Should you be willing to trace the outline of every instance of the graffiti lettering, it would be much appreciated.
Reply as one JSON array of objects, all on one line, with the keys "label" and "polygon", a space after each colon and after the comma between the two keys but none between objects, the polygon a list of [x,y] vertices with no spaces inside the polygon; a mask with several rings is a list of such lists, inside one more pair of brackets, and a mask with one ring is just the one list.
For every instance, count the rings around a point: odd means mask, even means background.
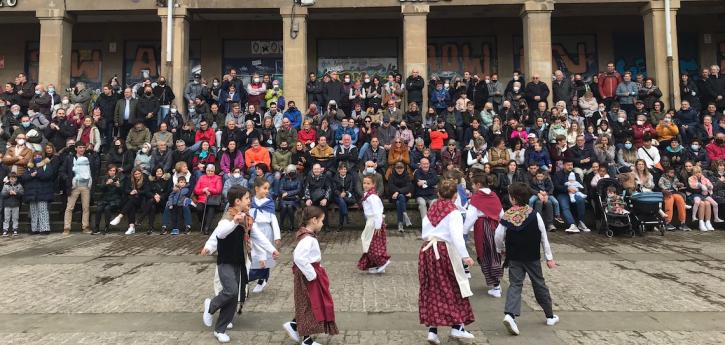
[{"label": "graffiti lettering", "polygon": [[[568,35],[556,36],[552,36],[552,72],[557,69],[562,71],[565,75],[569,76],[573,74],[581,74],[585,80],[589,80],[593,75],[597,73],[597,53],[596,40],[594,35]],[[519,47],[518,54],[514,54],[514,69],[523,69],[525,54],[523,47],[523,41],[519,35],[514,38],[514,47]]]},{"label": "graffiti lettering", "polygon": [[96,88],[100,86],[102,82],[102,51],[97,49],[90,50],[86,49],[81,50],[73,50],[71,54],[71,80],[72,84],[78,81],[84,81],[89,87]]},{"label": "graffiti lettering", "polygon": [[[427,49],[429,69],[429,74],[434,74],[442,78],[450,78],[463,75],[466,71],[478,76],[488,75],[494,72],[494,43],[480,40],[475,43],[467,42],[460,43],[436,42],[436,39],[432,39],[433,43],[429,44]],[[474,47],[480,47],[478,51]]]},{"label": "graffiti lettering", "polygon": [[351,74],[352,80],[361,79],[364,73],[373,76],[385,77],[389,73],[397,71],[397,58],[391,57],[389,58],[320,58],[318,61],[318,72],[320,75],[334,71],[342,74],[347,73]]},{"label": "graffiti lettering", "polygon": [[135,57],[131,69],[131,76],[137,76],[142,75],[143,71],[148,71],[149,77],[154,78],[158,77],[158,62],[156,54],[156,50],[152,47],[139,47],[136,52]]}]

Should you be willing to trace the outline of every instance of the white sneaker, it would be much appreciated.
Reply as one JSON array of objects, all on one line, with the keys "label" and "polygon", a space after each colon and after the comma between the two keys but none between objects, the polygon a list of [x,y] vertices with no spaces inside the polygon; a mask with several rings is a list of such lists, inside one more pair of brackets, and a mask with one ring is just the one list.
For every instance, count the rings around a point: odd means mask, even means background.
[{"label": "white sneaker", "polygon": [[406,227],[408,227],[412,226],[412,223],[408,215],[407,216],[407,212],[404,212],[403,215],[403,220],[405,224]]},{"label": "white sneaker", "polygon": [[474,335],[464,329],[465,330],[459,330],[455,328],[451,328],[451,332],[450,336],[453,338],[460,339],[475,339]]},{"label": "white sneaker", "polygon": [[496,298],[501,298],[501,288],[500,286],[496,286],[491,289],[488,290],[488,294],[493,297]]},{"label": "white sneaker", "polygon": [[111,226],[117,226],[121,221],[123,217],[124,216],[120,214],[114,218],[110,223]]},{"label": "white sneaker", "polygon": [[553,315],[553,317],[551,318],[547,318],[546,320],[546,324],[549,326],[553,326],[559,322],[559,318],[557,315]]},{"label": "white sneaker", "polygon": [[552,232],[556,231],[556,227],[552,224],[549,224],[547,227],[547,231]]},{"label": "white sneaker", "polygon": [[385,264],[381,266],[376,269],[376,273],[385,273],[385,268],[392,262],[389,260],[387,260]]},{"label": "white sneaker", "polygon": [[441,342],[437,334],[432,332],[428,332],[427,340],[429,344],[440,345],[441,343]]},{"label": "white sneaker", "polygon": [[705,225],[708,231],[713,231],[715,230],[711,222],[711,220],[710,222],[709,220],[705,222]]},{"label": "white sneaker", "polygon": [[504,326],[506,327],[510,334],[515,335],[519,335],[520,333],[515,320],[514,318],[507,314],[504,318],[503,321]]},{"label": "white sneaker", "polygon": [[369,268],[368,271],[369,274],[374,274],[378,273],[377,270],[377,268]]},{"label": "white sneaker", "polygon": [[690,209],[693,207],[690,205],[686,204],[685,207],[686,209]]},{"label": "white sneaker", "polygon": [[571,224],[570,227],[565,230],[565,232],[570,233],[579,233],[580,231],[578,227],[577,229],[577,226],[573,224]]},{"label": "white sneaker", "polygon": [[709,231],[708,230],[706,226],[704,221],[700,220],[699,223],[699,230],[703,232]]},{"label": "white sneaker", "polygon": [[404,231],[404,224],[402,223],[398,223],[398,232],[403,233]]},{"label": "white sneaker", "polygon": [[283,324],[284,331],[285,330],[286,331],[290,338],[296,342],[298,342],[300,341],[298,332],[293,329],[291,325],[291,322],[287,322]]},{"label": "white sneaker", "polygon": [[692,217],[692,221],[698,221],[697,216],[697,214],[693,214]]},{"label": "white sneaker", "polygon": [[233,324],[231,322],[227,325],[227,329],[232,329],[233,328]]},{"label": "white sneaker", "polygon": [[471,271],[466,271],[468,272],[465,272],[466,277],[469,279],[473,278],[472,277],[471,273],[469,272]]},{"label": "white sneaker", "polygon": [[661,217],[666,218],[667,214],[662,210],[660,208],[659,212],[660,216],[663,216]]},{"label": "white sneaker", "polygon": [[581,231],[586,232],[590,232],[590,230],[583,221],[581,221],[578,223],[578,227]]},{"label": "white sneaker", "polygon": [[203,319],[204,326],[211,327],[213,323],[213,316],[209,311],[211,301],[212,300],[208,298],[204,300]]},{"label": "white sneaker", "polygon": [[127,231],[126,230],[125,235],[131,235],[135,234],[135,228],[133,227],[129,227]]},{"label": "white sneaker", "polygon": [[[323,345],[313,340],[313,342],[309,345]],[[303,341],[302,342],[301,340],[300,345],[308,345]]]},{"label": "white sneaker", "polygon": [[214,332],[214,335],[220,343],[225,343],[230,342],[230,337],[225,333],[220,333]]},{"label": "white sneaker", "polygon": [[723,220],[717,217],[716,216],[713,220],[713,222],[718,223],[724,222],[725,220]]},{"label": "white sneaker", "polygon": [[263,292],[264,288],[266,287],[267,283],[266,281],[262,281],[264,282],[261,284],[258,283],[255,287],[252,292],[255,293],[259,293]]}]

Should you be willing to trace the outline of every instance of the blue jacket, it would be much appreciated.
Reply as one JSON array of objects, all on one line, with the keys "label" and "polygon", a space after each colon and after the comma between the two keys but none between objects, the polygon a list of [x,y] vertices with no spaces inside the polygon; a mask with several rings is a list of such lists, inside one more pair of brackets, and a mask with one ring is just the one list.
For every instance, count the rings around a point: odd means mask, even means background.
[{"label": "blue jacket", "polygon": [[451,97],[448,91],[444,89],[439,90],[435,89],[431,94],[430,101],[433,105],[435,109],[443,109],[447,108],[448,103],[450,103]]},{"label": "blue jacket", "polygon": [[695,126],[700,123],[699,118],[699,114],[692,107],[687,110],[681,110],[677,111],[675,115],[675,120],[676,124],[681,125]]},{"label": "blue jacket", "polygon": [[616,93],[620,104],[634,104],[634,102],[638,93],[638,88],[636,83],[632,81],[628,82],[630,83],[622,82],[617,86]]},{"label": "blue jacket", "polygon": [[537,166],[552,165],[551,160],[547,150],[542,148],[542,149],[539,153],[534,150],[527,150],[527,155],[525,165],[528,166],[533,161]]},{"label": "blue jacket", "polygon": [[335,134],[335,141],[336,143],[340,142],[341,139],[344,134],[348,134],[350,135],[352,139],[351,143],[356,143],[358,139],[358,133],[354,127],[345,127],[339,126],[336,131]]},{"label": "blue jacket", "polygon": [[284,118],[285,118],[289,119],[293,127],[298,130],[301,128],[302,122],[302,115],[300,111],[296,108],[288,108],[284,113]]},{"label": "blue jacket", "polygon": [[[437,192],[437,188],[436,187],[439,181],[438,176],[435,171],[432,167],[427,171],[429,172],[424,172],[420,169],[415,170],[413,183],[415,187],[415,197],[435,197]],[[417,185],[418,180],[423,180],[427,181],[427,188],[423,188]]]}]

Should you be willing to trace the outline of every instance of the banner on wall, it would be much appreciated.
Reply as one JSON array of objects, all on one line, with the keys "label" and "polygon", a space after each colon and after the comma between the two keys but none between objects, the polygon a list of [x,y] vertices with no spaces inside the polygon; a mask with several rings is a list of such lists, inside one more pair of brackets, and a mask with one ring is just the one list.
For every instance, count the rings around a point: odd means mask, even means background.
[{"label": "banner on wall", "polygon": [[257,74],[262,75],[266,74],[270,75],[272,79],[279,80],[283,87],[283,72],[282,41],[225,40],[224,44],[222,64],[223,66],[222,75],[227,74],[229,70],[233,68],[237,70],[237,74],[241,77],[245,84],[249,83],[253,74]]},{"label": "banner on wall", "polygon": [[160,41],[126,41],[124,53],[124,83],[127,85],[133,85],[137,83],[142,82],[144,78],[149,78],[154,79],[158,78],[160,71],[161,55],[160,57],[161,45]]},{"label": "banner on wall", "polygon": [[[557,69],[562,71],[567,77],[574,74],[581,74],[585,80],[590,80],[592,76],[598,73],[598,64],[597,43],[595,35],[552,35],[552,72]],[[514,70],[522,70],[524,64],[524,60],[523,36],[514,36],[513,40],[514,54]]]},{"label": "banner on wall", "polygon": [[[87,88],[92,90],[99,89],[104,83],[102,75],[103,69],[103,47],[102,42],[73,42],[70,61],[70,85],[62,86],[55,86],[61,88],[72,87],[78,82],[84,82]],[[28,42],[26,46],[25,63],[25,71],[31,81],[38,82],[39,66],[39,44],[36,40],[35,42]]]},{"label": "banner on wall", "polygon": [[466,37],[428,38],[427,55],[428,53],[428,76],[436,75],[441,78],[449,79],[458,76],[462,77],[464,72],[467,71],[474,75],[479,75],[482,79],[484,75],[489,75],[497,70],[496,47],[496,41],[494,36],[484,36],[480,37]]},{"label": "banner on wall", "polygon": [[360,79],[364,72],[371,76],[378,76],[383,80],[388,73],[393,73],[398,71],[397,57],[375,57],[371,58],[357,57],[351,57],[349,58],[319,58],[317,67],[318,75],[322,75],[331,72],[337,72],[340,74],[350,73],[353,80]]}]

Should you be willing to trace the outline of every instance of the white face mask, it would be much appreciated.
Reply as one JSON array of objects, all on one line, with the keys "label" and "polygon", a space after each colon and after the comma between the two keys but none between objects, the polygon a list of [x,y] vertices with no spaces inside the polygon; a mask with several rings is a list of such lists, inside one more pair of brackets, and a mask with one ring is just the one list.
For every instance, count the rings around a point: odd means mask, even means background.
[{"label": "white face mask", "polygon": [[25,144],[25,140],[23,139],[17,139],[16,142],[18,146],[21,146]]},{"label": "white face mask", "polygon": [[259,83],[260,79],[258,78],[254,78],[254,83]]},{"label": "white face mask", "polygon": [[216,86],[214,87],[219,86],[219,82],[213,82],[213,86]]},{"label": "white face mask", "polygon": [[177,109],[176,108],[172,108],[171,110],[170,108],[170,112],[173,114],[176,114],[177,113]]},{"label": "white face mask", "polygon": [[445,89],[449,88],[450,84],[446,83],[444,84],[444,88],[447,88]]},{"label": "white face mask", "polygon": [[345,78],[344,81],[345,83],[349,83],[350,81],[350,79],[349,78]]},{"label": "white face mask", "polygon": [[366,83],[370,83],[370,79],[367,79],[367,78],[363,81]]},{"label": "white face mask", "polygon": [[240,173],[234,173],[231,175],[235,178],[239,178],[240,177]]},{"label": "white face mask", "polygon": [[692,146],[691,144],[691,148],[696,151],[699,150],[700,146],[700,145],[693,144]]},{"label": "white face mask", "polygon": [[145,147],[140,150],[144,153],[148,153],[149,149]]},{"label": "white face mask", "polygon": [[644,123],[645,122],[640,120],[636,122],[638,123],[637,124],[640,126],[642,126]]},{"label": "white face mask", "polygon": [[514,92],[517,92],[521,89],[519,87],[513,87]]},{"label": "white face mask", "polygon": [[62,102],[62,104],[66,105],[69,104],[69,100],[67,99],[63,99]]},{"label": "white face mask", "polygon": [[367,168],[366,169],[366,174],[374,174],[375,172],[375,168],[369,167]]},{"label": "white face mask", "polygon": [[620,117],[619,119],[618,117],[618,122],[623,123],[625,122],[625,118]]}]

